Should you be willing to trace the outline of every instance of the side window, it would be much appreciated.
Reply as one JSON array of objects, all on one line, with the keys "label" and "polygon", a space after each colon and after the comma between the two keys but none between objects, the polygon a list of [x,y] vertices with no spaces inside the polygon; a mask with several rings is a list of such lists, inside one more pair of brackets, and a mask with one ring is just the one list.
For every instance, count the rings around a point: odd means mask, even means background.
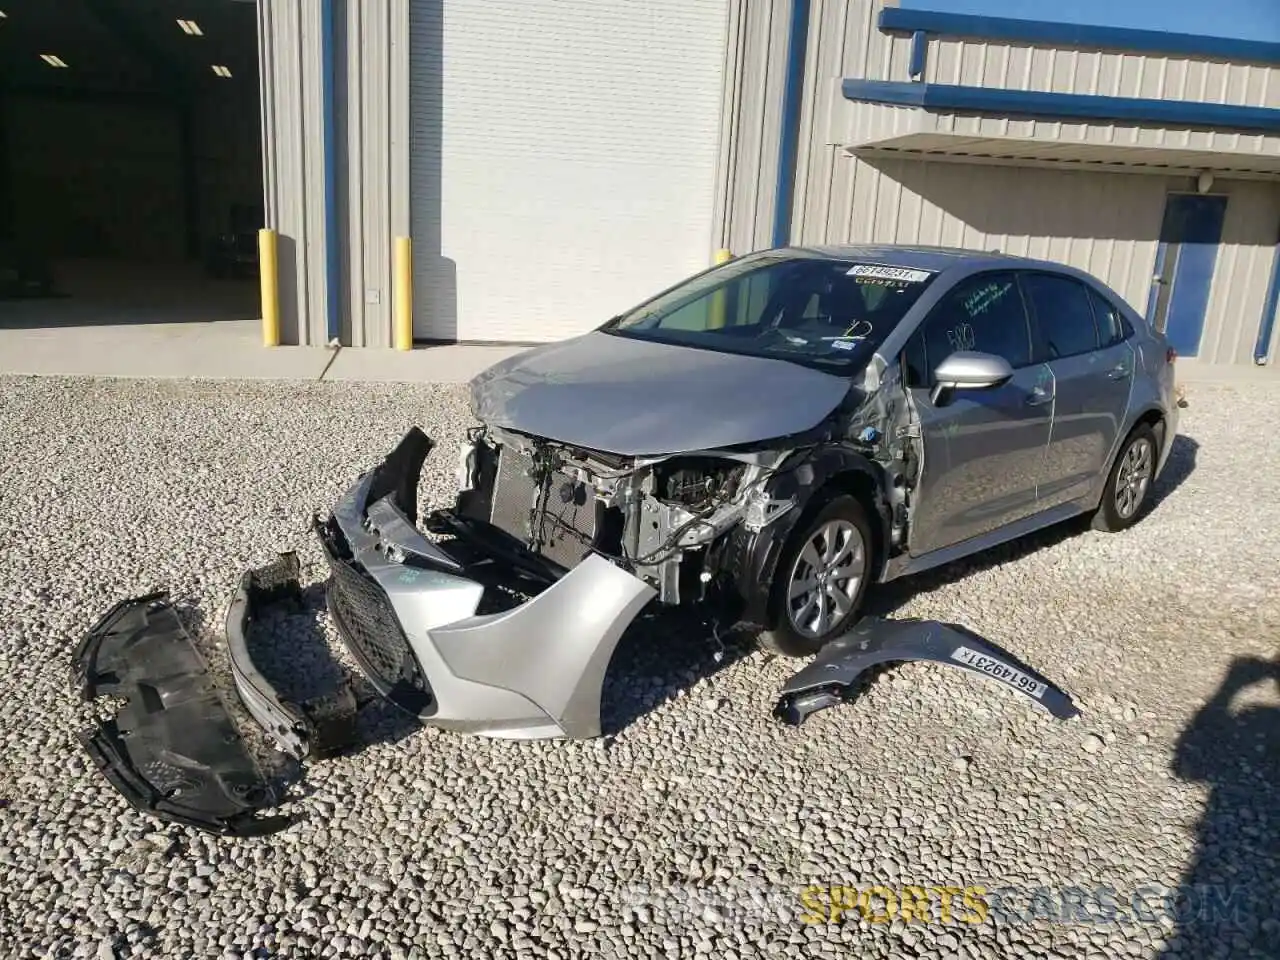
[{"label": "side window", "polygon": [[1082,354],[1098,349],[1099,340],[1087,287],[1072,279],[1047,273],[1023,273],[1021,280],[1037,329],[1039,341],[1044,352],[1043,359],[1048,361]]},{"label": "side window", "polygon": [[1094,315],[1103,347],[1111,346],[1128,339],[1132,332],[1132,328],[1117,306],[1091,287],[1089,292],[1094,311]]},{"label": "side window", "polygon": [[1004,357],[1015,369],[1030,363],[1031,347],[1026,314],[1014,275],[1006,272],[977,275],[963,280],[941,299],[905,348],[903,359],[908,386],[922,387],[930,385],[933,370],[950,354],[957,351],[980,351]]}]

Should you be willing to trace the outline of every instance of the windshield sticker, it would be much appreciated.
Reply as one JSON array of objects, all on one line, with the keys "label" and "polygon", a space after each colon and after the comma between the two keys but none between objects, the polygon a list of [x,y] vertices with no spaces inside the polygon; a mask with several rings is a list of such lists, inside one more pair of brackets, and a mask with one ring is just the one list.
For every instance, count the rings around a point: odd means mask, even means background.
[{"label": "windshield sticker", "polygon": [[856,264],[847,272],[848,276],[885,280],[892,280],[909,283],[921,283],[929,279],[931,275],[931,271],[876,264]]},{"label": "windshield sticker", "polygon": [[848,351],[856,349],[858,345],[863,341],[856,339],[849,338],[847,339],[835,339],[830,341],[830,346],[835,349]]}]

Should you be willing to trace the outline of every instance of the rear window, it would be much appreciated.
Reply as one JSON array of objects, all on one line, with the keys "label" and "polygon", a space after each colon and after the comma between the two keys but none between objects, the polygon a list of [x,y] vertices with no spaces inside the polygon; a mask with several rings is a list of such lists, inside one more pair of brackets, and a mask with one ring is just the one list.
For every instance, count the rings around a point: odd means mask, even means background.
[{"label": "rear window", "polygon": [[1132,333],[1132,329],[1119,307],[1091,287],[1089,292],[1094,311],[1095,319],[1103,347],[1114,345],[1128,339]]},{"label": "rear window", "polygon": [[1046,273],[1024,273],[1020,279],[1036,326],[1041,353],[1045,354],[1037,359],[1052,360],[1088,353],[1098,348],[1099,342],[1087,286],[1073,279]]}]

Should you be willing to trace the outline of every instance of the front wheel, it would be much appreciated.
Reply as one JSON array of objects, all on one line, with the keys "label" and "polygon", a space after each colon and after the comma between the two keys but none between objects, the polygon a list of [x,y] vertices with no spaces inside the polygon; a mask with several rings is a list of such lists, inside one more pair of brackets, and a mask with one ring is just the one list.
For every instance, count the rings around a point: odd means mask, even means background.
[{"label": "front wheel", "polygon": [[855,622],[868,585],[872,557],[870,528],[863,507],[851,496],[838,496],[831,500],[808,521],[794,531],[779,561],[771,595],[772,628],[758,635],[758,645],[770,652],[790,657],[811,655]]},{"label": "front wheel", "polygon": [[1093,528],[1109,532],[1118,532],[1131,526],[1139,517],[1154,477],[1157,454],[1156,436],[1150,426],[1140,423],[1128,436],[1113,465],[1098,509],[1092,521]]}]

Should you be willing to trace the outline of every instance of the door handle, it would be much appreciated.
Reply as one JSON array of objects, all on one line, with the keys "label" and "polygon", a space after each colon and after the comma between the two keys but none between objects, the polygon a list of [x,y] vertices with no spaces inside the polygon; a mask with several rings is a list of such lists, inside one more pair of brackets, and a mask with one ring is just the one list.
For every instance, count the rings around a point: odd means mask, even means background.
[{"label": "door handle", "polygon": [[1114,380],[1122,379],[1130,374],[1129,366],[1122,362],[1107,372],[1107,378]]},{"label": "door handle", "polygon": [[1040,387],[1034,387],[1025,401],[1027,406],[1038,406],[1050,402],[1054,399],[1054,395]]}]

